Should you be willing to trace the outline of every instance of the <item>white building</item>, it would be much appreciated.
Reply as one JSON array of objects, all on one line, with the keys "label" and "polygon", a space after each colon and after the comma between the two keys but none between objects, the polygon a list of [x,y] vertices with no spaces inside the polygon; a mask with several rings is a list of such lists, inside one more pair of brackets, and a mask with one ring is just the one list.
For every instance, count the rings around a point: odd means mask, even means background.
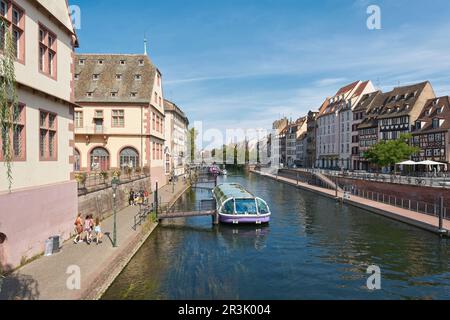
[{"label": "white building", "polygon": [[188,147],[188,131],[189,121],[184,112],[175,104],[167,100],[164,101],[165,121],[166,156],[165,170],[167,175],[173,175],[177,177],[185,175],[186,171]]},{"label": "white building", "polygon": [[358,81],[341,88],[335,95],[329,99],[329,104],[324,107],[319,113],[318,120],[316,158],[316,166],[320,168],[347,169],[351,169],[352,165],[351,156],[352,158],[352,143],[353,109],[358,103],[362,96],[368,93],[376,91],[371,81],[363,82]]}]

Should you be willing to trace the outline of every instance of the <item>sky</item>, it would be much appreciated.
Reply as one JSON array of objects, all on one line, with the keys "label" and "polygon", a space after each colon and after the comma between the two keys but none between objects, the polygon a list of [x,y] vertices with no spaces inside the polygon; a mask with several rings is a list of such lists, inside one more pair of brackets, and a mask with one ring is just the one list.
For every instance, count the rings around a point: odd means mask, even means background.
[{"label": "sky", "polygon": [[[165,98],[173,101],[185,111],[191,123],[202,122],[204,132],[214,129],[225,134],[227,129],[270,129],[274,120],[283,116],[294,119],[307,114],[308,110],[317,110],[326,97],[334,95],[340,87],[357,80],[372,80],[375,86],[387,92],[395,86],[430,80],[438,96],[450,94],[450,21],[448,17],[450,2],[446,0],[421,1],[417,0],[231,0],[130,0],[125,2],[116,0],[69,0],[70,5],[78,5],[81,10],[81,29],[77,31],[80,42],[79,53],[144,53],[143,38],[147,35],[149,56],[162,73]],[[368,5],[377,5],[381,11],[381,30],[371,30],[367,27]]]}]

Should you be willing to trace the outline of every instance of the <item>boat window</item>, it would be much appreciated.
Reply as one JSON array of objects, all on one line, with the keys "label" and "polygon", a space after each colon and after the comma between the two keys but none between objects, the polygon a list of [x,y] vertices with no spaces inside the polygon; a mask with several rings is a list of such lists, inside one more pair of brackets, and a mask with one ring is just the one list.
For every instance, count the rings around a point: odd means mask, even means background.
[{"label": "boat window", "polygon": [[267,205],[260,199],[257,199],[259,213],[262,214],[267,214],[269,213],[269,209]]},{"label": "boat window", "polygon": [[257,212],[256,203],[254,199],[243,199],[239,200],[236,200],[236,208],[237,214],[257,214]]},{"label": "boat window", "polygon": [[224,204],[223,209],[223,213],[228,214],[234,214],[234,204],[233,200],[229,200],[231,201],[228,201]]}]

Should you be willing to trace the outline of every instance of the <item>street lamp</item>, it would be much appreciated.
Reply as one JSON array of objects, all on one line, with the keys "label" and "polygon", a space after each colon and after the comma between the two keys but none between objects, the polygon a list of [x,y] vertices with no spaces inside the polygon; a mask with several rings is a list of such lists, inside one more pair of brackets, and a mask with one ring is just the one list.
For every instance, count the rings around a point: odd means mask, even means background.
[{"label": "street lamp", "polygon": [[113,234],[113,247],[117,248],[117,231],[116,218],[117,214],[116,205],[116,194],[119,182],[119,180],[115,176],[112,180],[111,184],[113,192],[113,211],[114,215]]}]

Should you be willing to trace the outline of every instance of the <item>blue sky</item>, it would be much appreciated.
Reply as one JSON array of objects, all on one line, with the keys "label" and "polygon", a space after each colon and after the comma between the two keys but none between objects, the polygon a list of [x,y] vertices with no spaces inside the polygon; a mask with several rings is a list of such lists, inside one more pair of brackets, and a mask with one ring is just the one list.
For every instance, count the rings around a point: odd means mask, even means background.
[{"label": "blue sky", "polygon": [[[227,128],[270,128],[272,121],[282,115],[294,118],[304,115],[308,110],[317,109],[326,97],[335,93],[339,87],[356,80],[371,80],[383,90],[389,90],[399,84],[404,85],[425,80],[431,80],[437,95],[450,95],[450,21],[448,17],[450,6],[449,0],[418,1],[396,0],[326,0],[322,1],[280,0],[164,0],[130,0],[126,2],[114,0],[71,0],[70,4],[79,5],[82,13],[82,26],[78,32],[81,46],[78,52],[93,53],[142,53],[144,33],[149,38],[149,56],[163,73],[165,97],[172,100],[185,110],[191,121],[203,121],[204,128],[216,128],[223,131]],[[381,7],[382,30],[370,30],[366,27],[367,7],[373,3]]]}]

